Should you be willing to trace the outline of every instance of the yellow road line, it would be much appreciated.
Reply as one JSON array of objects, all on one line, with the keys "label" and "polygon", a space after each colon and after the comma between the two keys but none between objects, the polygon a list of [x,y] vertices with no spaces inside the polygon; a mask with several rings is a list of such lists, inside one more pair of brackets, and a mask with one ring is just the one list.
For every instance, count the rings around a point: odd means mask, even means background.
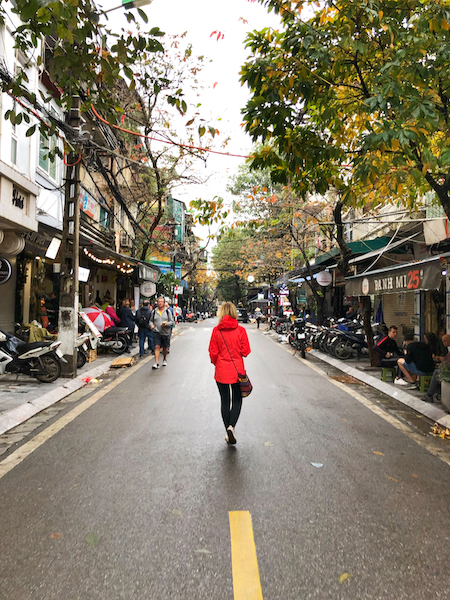
[{"label": "yellow road line", "polygon": [[139,362],[136,366],[132,367],[96,393],[73,409],[28,442],[24,444],[0,463],[0,479],[20,463],[28,456],[72,421],[90,407],[121,383],[154,358],[153,355]]},{"label": "yellow road line", "polygon": [[248,511],[234,511],[229,513],[231,540],[233,585],[234,593],[234,600],[263,600],[258,567],[256,551],[254,540],[251,516]]}]

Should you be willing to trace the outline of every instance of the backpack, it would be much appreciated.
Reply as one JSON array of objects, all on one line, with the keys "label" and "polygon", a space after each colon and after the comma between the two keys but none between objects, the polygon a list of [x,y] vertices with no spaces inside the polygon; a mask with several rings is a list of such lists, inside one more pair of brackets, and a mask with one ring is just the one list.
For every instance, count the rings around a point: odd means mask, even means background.
[{"label": "backpack", "polygon": [[139,315],[136,322],[139,328],[145,328],[149,329],[150,320],[151,320],[152,313],[149,309],[144,315],[139,309]]}]

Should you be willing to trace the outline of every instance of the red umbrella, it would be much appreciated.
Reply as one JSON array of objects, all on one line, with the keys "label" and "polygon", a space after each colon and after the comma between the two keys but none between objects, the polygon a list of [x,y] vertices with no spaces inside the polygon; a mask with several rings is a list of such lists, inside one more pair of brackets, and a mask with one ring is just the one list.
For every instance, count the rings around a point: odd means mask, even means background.
[{"label": "red umbrella", "polygon": [[94,306],[94,307],[83,308],[83,311],[98,329],[103,333],[105,329],[114,326],[112,320],[107,313],[98,308]]}]

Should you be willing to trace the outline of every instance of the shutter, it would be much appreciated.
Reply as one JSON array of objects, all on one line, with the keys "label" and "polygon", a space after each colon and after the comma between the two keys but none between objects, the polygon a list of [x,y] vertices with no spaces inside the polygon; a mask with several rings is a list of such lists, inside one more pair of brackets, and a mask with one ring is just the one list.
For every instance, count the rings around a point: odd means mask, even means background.
[{"label": "shutter", "polygon": [[12,274],[10,280],[4,284],[0,285],[1,302],[0,319],[0,329],[12,334],[14,333],[15,313],[16,276],[16,257],[7,257],[12,266]]},{"label": "shutter", "polygon": [[384,321],[388,328],[389,327],[395,324],[398,328],[397,344],[401,347],[404,340],[405,329],[414,329],[410,318],[415,315],[414,304],[414,292],[404,292],[397,294],[384,294],[382,300]]}]

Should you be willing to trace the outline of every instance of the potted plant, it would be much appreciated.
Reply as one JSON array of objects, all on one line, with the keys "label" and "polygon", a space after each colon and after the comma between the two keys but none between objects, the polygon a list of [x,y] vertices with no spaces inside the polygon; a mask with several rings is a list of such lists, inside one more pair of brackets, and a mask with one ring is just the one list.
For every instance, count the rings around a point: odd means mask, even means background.
[{"label": "potted plant", "polygon": [[439,374],[439,378],[441,382],[441,401],[444,406],[450,411],[450,362],[443,362],[440,366]]}]

